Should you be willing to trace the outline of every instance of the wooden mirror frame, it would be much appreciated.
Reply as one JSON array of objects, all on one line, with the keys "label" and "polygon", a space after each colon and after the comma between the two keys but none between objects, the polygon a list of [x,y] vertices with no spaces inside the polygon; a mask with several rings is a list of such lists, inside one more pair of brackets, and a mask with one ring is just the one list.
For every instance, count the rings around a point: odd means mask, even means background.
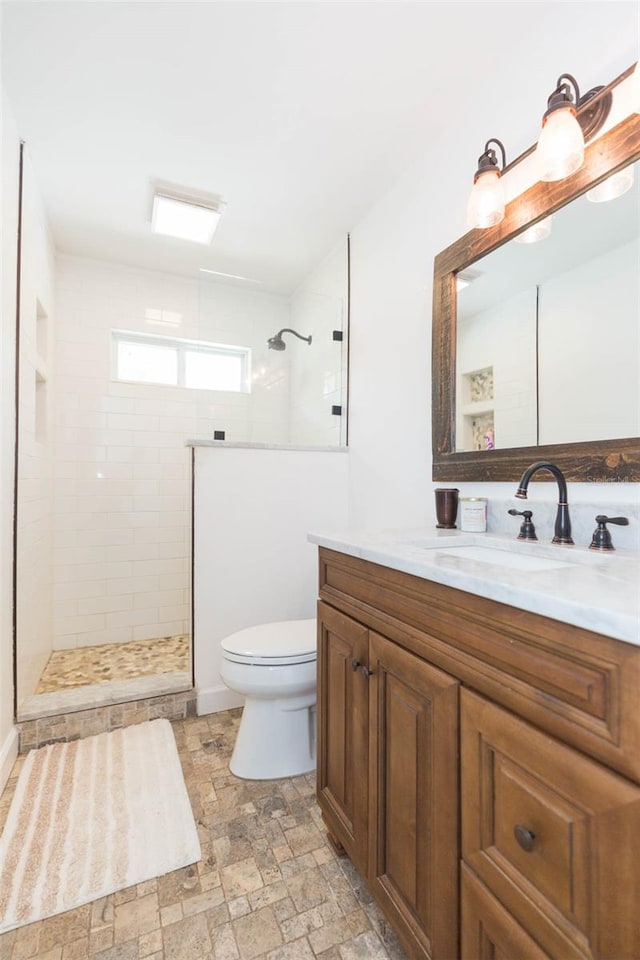
[{"label": "wooden mirror frame", "polygon": [[[477,451],[456,452],[456,274],[500,246],[532,224],[548,216],[615,172],[640,158],[640,114],[632,114],[586,147],[584,165],[572,175],[559,182],[538,182],[508,204],[503,221],[493,228],[472,230],[435,257],[434,271],[432,343],[432,422],[433,480],[450,482],[475,481],[516,481],[533,461],[547,459],[560,466],[567,480],[587,482],[640,482],[640,437]],[[632,72],[632,67],[597,94],[599,98],[605,96]],[[533,146],[506,169],[514,166],[533,151]]]}]

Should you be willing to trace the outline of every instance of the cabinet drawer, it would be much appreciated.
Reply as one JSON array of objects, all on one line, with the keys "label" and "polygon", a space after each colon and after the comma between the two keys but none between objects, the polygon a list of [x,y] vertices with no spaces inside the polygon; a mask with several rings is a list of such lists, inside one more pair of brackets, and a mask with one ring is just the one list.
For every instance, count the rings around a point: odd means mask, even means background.
[{"label": "cabinet drawer", "polygon": [[640,943],[639,861],[634,849],[640,826],[640,788],[473,693],[463,689],[461,697],[462,765],[462,858],[549,955],[560,960],[588,957],[634,960]]},{"label": "cabinet drawer", "polygon": [[544,960],[551,959],[490,893],[484,885],[463,864],[461,874],[461,960]]},{"label": "cabinet drawer", "polygon": [[373,563],[320,548],[320,591],[322,598],[377,631],[383,633],[465,683],[562,740],[640,783],[640,712],[637,708],[640,685],[640,651],[639,647]]}]

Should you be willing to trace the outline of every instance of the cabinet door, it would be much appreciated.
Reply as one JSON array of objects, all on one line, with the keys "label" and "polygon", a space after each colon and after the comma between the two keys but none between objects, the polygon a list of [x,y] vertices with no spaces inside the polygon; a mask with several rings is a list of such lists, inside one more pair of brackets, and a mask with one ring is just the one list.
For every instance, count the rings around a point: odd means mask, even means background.
[{"label": "cabinet door", "polygon": [[369,881],[373,892],[412,957],[450,960],[458,955],[458,681],[381,636],[370,633],[370,725],[371,733]]},{"label": "cabinet door", "polygon": [[544,960],[551,960],[548,956],[508,913],[464,864],[461,871],[461,960]]},{"label": "cabinet door", "polygon": [[356,866],[365,874],[367,865],[368,769],[368,681],[362,670],[368,666],[368,629],[320,601],[318,605],[319,636],[317,705],[318,709],[318,752],[317,797],[331,837],[343,846]]},{"label": "cabinet door", "polygon": [[640,870],[636,842],[640,831],[640,788],[475,694],[464,689],[461,700],[462,734],[462,857],[508,911],[554,960],[573,960],[586,957],[602,960],[637,960],[640,948]]}]

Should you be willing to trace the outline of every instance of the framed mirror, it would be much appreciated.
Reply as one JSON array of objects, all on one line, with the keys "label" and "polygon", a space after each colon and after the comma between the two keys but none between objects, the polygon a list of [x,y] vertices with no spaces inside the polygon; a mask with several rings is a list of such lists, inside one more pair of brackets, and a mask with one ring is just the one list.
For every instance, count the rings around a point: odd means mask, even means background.
[{"label": "framed mirror", "polygon": [[[632,114],[586,147],[583,167],[563,181],[535,184],[507,205],[504,221],[492,228],[471,231],[436,257],[434,270],[432,384],[433,479],[437,481],[515,481],[534,460],[549,459],[560,466],[568,480],[588,482],[640,481],[640,435],[638,326],[640,293],[638,277],[640,149],[640,114]],[[627,193],[608,203],[587,202],[595,187],[616,175],[632,178],[635,169],[635,183]],[[555,247],[548,238],[539,244],[526,243],[525,230],[552,225]],[[630,74],[628,70],[597,95],[603,97]]]}]

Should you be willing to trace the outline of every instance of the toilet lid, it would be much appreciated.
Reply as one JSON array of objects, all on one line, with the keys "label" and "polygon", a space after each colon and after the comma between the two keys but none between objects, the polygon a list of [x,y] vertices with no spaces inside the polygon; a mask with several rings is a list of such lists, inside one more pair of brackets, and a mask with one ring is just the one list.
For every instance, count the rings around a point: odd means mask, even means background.
[{"label": "toilet lid", "polygon": [[310,619],[285,621],[261,624],[241,630],[223,639],[221,645],[227,659],[240,662],[268,665],[282,665],[309,662],[316,659],[316,619]]}]

